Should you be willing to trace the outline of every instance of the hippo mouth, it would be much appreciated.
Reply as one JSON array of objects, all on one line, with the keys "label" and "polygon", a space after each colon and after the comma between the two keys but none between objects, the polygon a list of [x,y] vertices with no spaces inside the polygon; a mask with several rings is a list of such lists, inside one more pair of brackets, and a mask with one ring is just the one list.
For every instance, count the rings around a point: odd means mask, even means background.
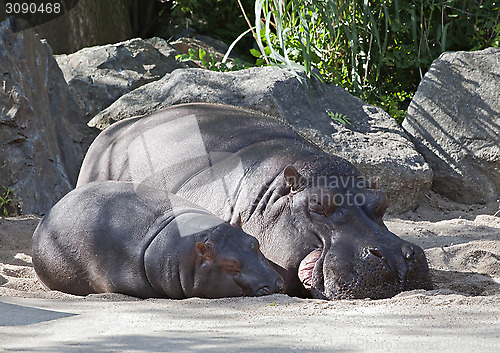
[{"label": "hippo mouth", "polygon": [[318,269],[315,267],[318,265],[318,261],[321,257],[322,253],[322,249],[315,249],[306,256],[300,263],[298,271],[298,276],[301,282],[305,288],[309,291],[311,291],[314,285],[312,281],[317,282],[317,278],[313,278],[315,273],[318,273]]}]

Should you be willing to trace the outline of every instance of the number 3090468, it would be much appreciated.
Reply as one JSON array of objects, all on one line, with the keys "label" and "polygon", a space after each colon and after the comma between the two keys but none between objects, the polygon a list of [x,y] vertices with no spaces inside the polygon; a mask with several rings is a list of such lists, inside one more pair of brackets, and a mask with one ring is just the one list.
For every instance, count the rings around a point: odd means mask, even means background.
[{"label": "number 3090468", "polygon": [[33,14],[40,13],[61,13],[61,5],[59,2],[51,3],[50,2],[38,4],[34,3],[21,3],[17,2],[11,3],[10,2],[5,4],[6,14],[25,14],[29,13]]}]

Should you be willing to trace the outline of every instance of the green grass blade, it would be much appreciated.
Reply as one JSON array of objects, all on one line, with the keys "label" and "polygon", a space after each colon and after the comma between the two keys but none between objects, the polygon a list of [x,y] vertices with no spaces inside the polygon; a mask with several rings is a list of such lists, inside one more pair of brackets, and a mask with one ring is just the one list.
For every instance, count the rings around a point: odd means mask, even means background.
[{"label": "green grass blade", "polygon": [[245,31],[241,34],[232,42],[224,56],[222,60],[222,63],[225,63],[227,60],[232,50],[237,43],[247,34],[251,32],[256,28],[254,27],[252,27]]}]

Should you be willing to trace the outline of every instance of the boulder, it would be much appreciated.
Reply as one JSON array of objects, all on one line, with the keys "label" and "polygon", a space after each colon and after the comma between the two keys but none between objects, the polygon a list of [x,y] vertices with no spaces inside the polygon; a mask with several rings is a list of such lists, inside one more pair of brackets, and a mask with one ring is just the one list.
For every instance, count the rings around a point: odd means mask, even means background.
[{"label": "boulder", "polygon": [[[420,154],[416,152],[405,133],[392,118],[381,109],[366,103],[338,87],[315,82],[309,93],[307,87],[295,73],[274,67],[264,67],[223,73],[197,69],[183,69],[177,70],[158,81],[143,86],[123,96],[89,122],[89,125],[103,129],[113,122],[132,116],[143,115],[175,104],[191,102],[209,102],[230,104],[258,110],[283,120],[290,124],[304,136],[328,152],[344,157],[356,165],[367,178],[380,178],[379,187],[387,192],[391,205],[390,211],[402,212],[415,208],[430,188],[433,173]],[[330,118],[327,111],[348,117],[352,124],[344,124]]]},{"label": "boulder", "polygon": [[208,56],[212,55],[217,62],[221,62],[223,60],[224,56],[229,48],[226,44],[216,39],[212,38],[208,36],[200,35],[196,35],[193,37],[182,37],[169,43],[179,51],[184,54],[188,54],[190,49],[194,50],[198,54],[200,49],[204,50]]},{"label": "boulder", "polygon": [[157,80],[176,69],[188,67],[188,65],[177,61],[174,56],[180,54],[164,40],[160,38],[153,38],[148,40],[134,39],[115,44],[85,48],[75,53],[68,55],[57,55],[56,59],[75,98],[87,117],[87,121],[112,103],[122,95],[144,84]]},{"label": "boulder", "polygon": [[433,189],[438,193],[454,201],[466,204],[477,203],[487,203],[498,199],[500,192],[500,48],[489,48],[481,51],[471,52],[454,52],[444,53],[434,61],[421,83],[410,105],[403,126],[411,137],[419,151],[434,171]]},{"label": "boulder", "polygon": [[75,52],[85,47],[119,42],[132,38],[133,34],[131,19],[131,10],[130,6],[131,0],[115,0],[111,1],[93,0],[78,0],[76,6],[62,16],[58,17],[51,21],[35,27],[35,31],[39,34],[40,37],[46,39],[56,54],[66,54]]},{"label": "boulder", "polygon": [[23,213],[43,214],[64,195],[74,187],[84,154],[95,135],[86,125],[83,115],[73,98],[48,44],[40,41],[32,29],[16,33],[4,27],[0,27],[0,74],[2,81],[0,88],[0,189],[4,186],[13,188]]}]

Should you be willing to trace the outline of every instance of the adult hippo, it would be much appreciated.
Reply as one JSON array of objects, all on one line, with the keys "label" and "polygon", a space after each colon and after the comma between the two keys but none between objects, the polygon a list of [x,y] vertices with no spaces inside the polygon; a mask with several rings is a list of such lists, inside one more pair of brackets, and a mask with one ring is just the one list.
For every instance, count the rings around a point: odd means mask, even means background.
[{"label": "adult hippo", "polygon": [[206,208],[225,220],[241,224],[244,230],[259,239],[262,253],[276,265],[285,282],[286,294],[331,299],[338,298],[381,298],[393,296],[403,290],[431,287],[426,259],[421,248],[399,238],[388,230],[382,220],[387,206],[386,195],[380,191],[368,189],[365,181],[351,164],[342,158],[328,154],[299,135],[289,126],[273,118],[251,111],[231,106],[210,104],[186,104],[171,107],[146,117],[129,118],[113,124],[96,138],[85,157],[78,180],[78,186],[96,180],[126,180],[143,183],[170,191]]},{"label": "adult hippo", "polygon": [[47,213],[35,231],[33,238],[33,264],[39,278],[51,289],[77,295],[111,292],[126,294],[143,298],[156,297],[180,298],[195,297],[214,298],[245,295],[258,296],[280,291],[284,281],[259,251],[259,242],[236,226],[230,225],[199,207],[175,196],[141,185],[124,182],[107,181],[89,184],[70,192]]}]

